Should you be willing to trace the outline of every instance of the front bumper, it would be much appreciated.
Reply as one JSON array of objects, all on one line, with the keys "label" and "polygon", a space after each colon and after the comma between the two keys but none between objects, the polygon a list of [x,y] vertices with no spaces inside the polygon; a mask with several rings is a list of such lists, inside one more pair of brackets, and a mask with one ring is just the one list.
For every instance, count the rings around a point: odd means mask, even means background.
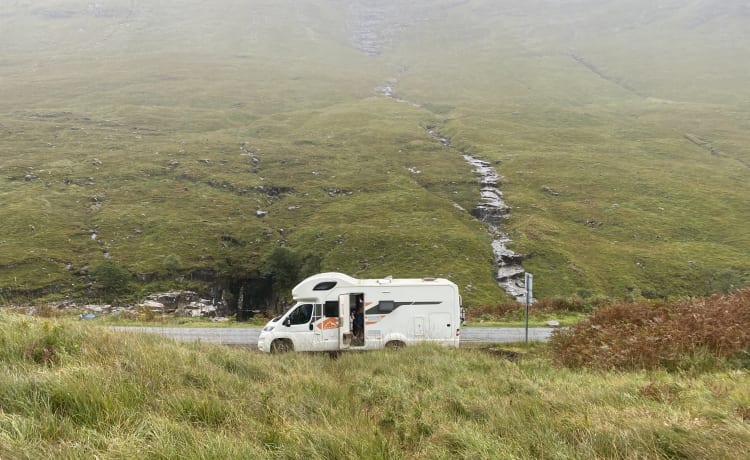
[{"label": "front bumper", "polygon": [[258,349],[263,352],[270,352],[270,345],[271,341],[267,334],[265,333],[261,333],[258,340]]}]

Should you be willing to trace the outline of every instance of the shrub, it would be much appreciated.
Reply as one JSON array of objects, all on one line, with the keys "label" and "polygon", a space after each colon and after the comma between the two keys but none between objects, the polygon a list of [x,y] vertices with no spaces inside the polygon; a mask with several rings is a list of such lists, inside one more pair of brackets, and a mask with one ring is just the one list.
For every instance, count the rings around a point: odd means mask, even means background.
[{"label": "shrub", "polygon": [[466,321],[490,321],[503,319],[519,311],[524,305],[514,301],[508,301],[502,303],[491,305],[484,305],[472,307],[466,309]]},{"label": "shrub", "polygon": [[59,363],[61,355],[69,354],[79,351],[80,330],[73,328],[66,328],[62,323],[52,322],[43,322],[40,327],[34,326],[25,332],[25,344],[22,349],[22,355],[26,360],[51,367]]},{"label": "shrub", "polygon": [[739,359],[750,346],[750,288],[730,295],[718,295],[708,298],[695,299],[667,304],[637,303],[620,303],[594,311],[588,319],[572,326],[566,330],[556,331],[550,340],[550,346],[555,360],[562,365],[628,369],[639,368],[655,368],[674,369],[688,367],[705,367],[711,359]]},{"label": "shrub", "polygon": [[555,297],[551,297],[538,300],[532,306],[533,311],[538,312],[583,312],[590,311],[590,309],[582,299],[578,297],[569,298]]},{"label": "shrub", "polygon": [[[534,302],[530,307],[530,314],[549,313],[587,313],[600,306],[606,304],[609,300],[605,297],[588,293],[585,298],[578,296],[574,296],[569,298],[557,297],[552,297],[540,299]],[[468,308],[466,312],[467,316],[467,321],[490,321],[517,320],[522,318],[524,313],[525,305],[516,301],[507,301],[492,305],[482,305]]]},{"label": "shrub", "polygon": [[57,363],[59,358],[54,344],[48,343],[45,341],[40,342],[34,341],[26,346],[24,349],[24,356],[29,360],[39,364],[44,364],[48,366],[51,366]]},{"label": "shrub", "polygon": [[64,310],[63,310],[51,305],[43,305],[38,307],[34,307],[34,315],[38,317],[50,318],[61,317],[66,316],[68,313]]},{"label": "shrub", "polygon": [[91,272],[91,276],[95,282],[95,286],[107,300],[111,300],[118,294],[122,292],[127,288],[128,284],[132,277],[130,272],[126,269],[113,261],[106,260],[98,264]]},{"label": "shrub", "polygon": [[182,266],[182,262],[179,256],[174,254],[170,254],[165,256],[162,263],[164,268],[167,273],[173,276],[177,274]]}]

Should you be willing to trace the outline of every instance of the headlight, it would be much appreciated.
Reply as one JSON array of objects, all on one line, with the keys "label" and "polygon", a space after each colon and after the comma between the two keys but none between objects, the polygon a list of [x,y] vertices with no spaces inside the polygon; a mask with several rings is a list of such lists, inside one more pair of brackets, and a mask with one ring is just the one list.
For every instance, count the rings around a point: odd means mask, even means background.
[{"label": "headlight", "polygon": [[263,331],[268,332],[274,330],[275,326],[276,325],[268,325],[263,328]]}]

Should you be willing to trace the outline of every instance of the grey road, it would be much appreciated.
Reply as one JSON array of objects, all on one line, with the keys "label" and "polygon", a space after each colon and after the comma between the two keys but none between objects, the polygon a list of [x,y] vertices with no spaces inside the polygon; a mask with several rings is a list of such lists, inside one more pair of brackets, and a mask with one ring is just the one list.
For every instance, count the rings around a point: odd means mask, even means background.
[{"label": "grey road", "polygon": [[[161,334],[181,341],[197,341],[230,345],[256,346],[261,328],[184,328],[162,327],[125,327],[117,326],[110,328],[124,332],[143,332]],[[461,329],[461,343],[490,343],[513,342],[523,342],[525,338],[525,328],[489,327],[469,327]],[[553,330],[552,328],[529,328],[529,341],[546,341]]]}]

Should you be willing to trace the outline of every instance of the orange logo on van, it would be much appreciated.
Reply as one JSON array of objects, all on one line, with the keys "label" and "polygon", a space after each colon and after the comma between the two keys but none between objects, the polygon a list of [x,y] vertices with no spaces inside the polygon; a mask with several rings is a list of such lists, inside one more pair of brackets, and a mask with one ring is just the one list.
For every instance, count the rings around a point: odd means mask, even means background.
[{"label": "orange logo on van", "polygon": [[315,326],[319,329],[324,330],[335,329],[339,327],[338,320],[339,319],[334,317],[332,318],[327,318],[322,321],[321,321]]},{"label": "orange logo on van", "polygon": [[379,316],[372,315],[368,315],[366,318],[366,325],[372,325],[376,324],[386,316],[387,315],[377,315]]}]

